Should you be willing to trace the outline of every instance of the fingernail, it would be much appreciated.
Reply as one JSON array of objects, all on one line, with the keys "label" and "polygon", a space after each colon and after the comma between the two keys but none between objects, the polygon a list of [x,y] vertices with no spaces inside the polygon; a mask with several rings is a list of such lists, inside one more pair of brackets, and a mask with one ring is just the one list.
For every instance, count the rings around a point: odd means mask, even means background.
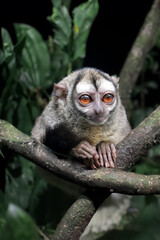
[{"label": "fingernail", "polygon": [[105,163],[105,167],[108,168],[109,166],[109,164],[107,163]]},{"label": "fingernail", "polygon": [[110,167],[113,168],[114,168],[114,164],[111,164]]}]

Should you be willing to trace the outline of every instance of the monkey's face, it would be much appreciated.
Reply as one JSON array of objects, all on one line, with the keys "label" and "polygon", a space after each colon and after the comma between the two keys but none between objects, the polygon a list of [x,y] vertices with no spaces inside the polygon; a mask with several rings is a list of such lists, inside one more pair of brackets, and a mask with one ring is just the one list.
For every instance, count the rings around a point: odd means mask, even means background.
[{"label": "monkey's face", "polygon": [[77,109],[86,120],[92,124],[98,125],[102,125],[103,124],[107,121],[117,104],[117,91],[115,85],[112,81],[106,79],[101,76],[101,78],[97,78],[96,81],[88,81],[88,79],[82,79],[77,85],[74,92],[74,97],[75,105]]}]

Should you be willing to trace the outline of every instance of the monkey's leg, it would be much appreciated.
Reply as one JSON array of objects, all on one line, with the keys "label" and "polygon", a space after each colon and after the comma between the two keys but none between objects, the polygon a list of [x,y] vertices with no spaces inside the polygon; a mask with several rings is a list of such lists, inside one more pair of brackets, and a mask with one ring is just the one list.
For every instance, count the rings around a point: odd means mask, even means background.
[{"label": "monkey's leg", "polygon": [[82,158],[84,161],[85,166],[93,169],[97,169],[97,168],[101,167],[101,166],[98,160],[99,160],[99,158],[98,154],[96,150],[96,147],[91,145],[86,141],[83,141],[79,143],[76,147],[72,149],[72,153],[71,154],[76,157],[78,158]]},{"label": "monkey's leg", "polygon": [[111,143],[102,142],[97,145],[97,149],[99,156],[100,165],[104,167],[109,167],[114,168],[114,160],[115,162],[117,157],[116,154],[116,150],[114,145],[115,144]]}]

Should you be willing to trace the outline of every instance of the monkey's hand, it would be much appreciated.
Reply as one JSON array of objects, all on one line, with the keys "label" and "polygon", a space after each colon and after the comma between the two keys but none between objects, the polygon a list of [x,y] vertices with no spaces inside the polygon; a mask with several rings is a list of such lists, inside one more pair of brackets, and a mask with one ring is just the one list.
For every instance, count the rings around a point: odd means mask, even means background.
[{"label": "monkey's hand", "polygon": [[101,142],[97,145],[97,149],[99,156],[100,165],[103,167],[107,167],[114,168],[114,162],[115,162],[117,157],[116,155],[116,151],[115,147],[113,143]]},{"label": "monkey's hand", "polygon": [[84,160],[84,164],[87,168],[96,169],[100,167],[101,167],[99,160],[99,158],[98,154],[96,150],[96,147],[91,145],[87,141],[83,141],[79,143],[76,147],[72,149],[71,154],[71,155],[77,157],[75,158],[80,158]]}]

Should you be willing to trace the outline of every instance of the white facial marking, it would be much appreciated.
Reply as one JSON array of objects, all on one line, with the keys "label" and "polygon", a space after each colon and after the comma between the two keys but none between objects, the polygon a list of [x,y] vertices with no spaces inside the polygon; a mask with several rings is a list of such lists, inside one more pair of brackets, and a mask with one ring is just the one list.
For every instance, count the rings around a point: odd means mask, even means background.
[{"label": "white facial marking", "polygon": [[77,93],[80,94],[86,92],[96,91],[93,85],[85,82],[81,82],[77,84],[76,89]]},{"label": "white facial marking", "polygon": [[115,92],[115,87],[112,82],[104,79],[101,79],[100,82],[99,91],[102,92],[100,91],[104,92],[108,91]]}]

